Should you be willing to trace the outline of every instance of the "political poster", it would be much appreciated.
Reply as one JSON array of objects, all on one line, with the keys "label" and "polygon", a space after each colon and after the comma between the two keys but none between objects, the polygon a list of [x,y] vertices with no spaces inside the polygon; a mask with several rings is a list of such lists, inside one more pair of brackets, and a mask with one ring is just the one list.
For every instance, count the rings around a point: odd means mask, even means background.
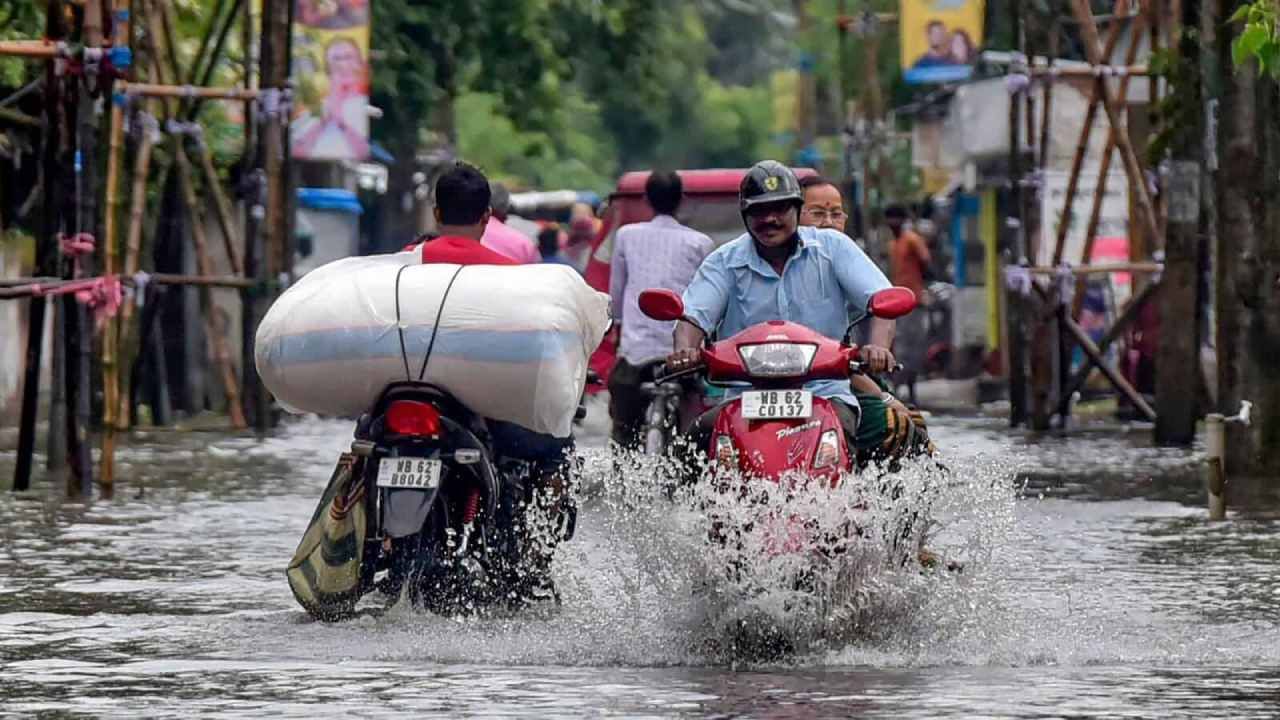
[{"label": "political poster", "polygon": [[290,128],[292,156],[299,159],[323,161],[363,160],[369,157],[369,90],[370,0],[295,0],[293,39],[295,96]]},{"label": "political poster", "polygon": [[973,64],[981,47],[983,36],[984,0],[902,0],[899,17],[901,58],[905,82],[912,84],[924,84],[962,81],[971,76]]}]

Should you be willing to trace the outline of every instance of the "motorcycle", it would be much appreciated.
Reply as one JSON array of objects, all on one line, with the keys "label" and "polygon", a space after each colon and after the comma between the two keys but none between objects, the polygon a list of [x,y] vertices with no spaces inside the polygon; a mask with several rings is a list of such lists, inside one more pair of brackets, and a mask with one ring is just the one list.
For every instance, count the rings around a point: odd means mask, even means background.
[{"label": "motorcycle", "polygon": [[439,614],[458,614],[501,603],[516,607],[534,600],[559,600],[548,576],[551,551],[558,542],[573,538],[577,510],[567,489],[555,499],[537,491],[539,478],[554,475],[568,489],[570,468],[545,468],[538,463],[496,457],[487,423],[439,387],[419,381],[390,384],[357,425],[353,454],[364,459],[361,480],[368,508],[359,595],[378,589],[396,599],[406,590],[414,604]]},{"label": "motorcycle", "polygon": [[[665,383],[694,374],[704,374],[708,384],[726,386],[747,386],[740,395],[724,404],[716,419],[706,451],[712,480],[723,491],[750,498],[754,484],[764,482],[794,488],[812,482],[835,488],[854,471],[855,452],[850,446],[834,405],[803,387],[812,380],[844,380],[863,370],[859,348],[847,340],[835,341],[797,323],[775,320],[754,325],[724,340],[704,343],[699,362],[689,368],[663,375],[657,382]],[[770,553],[792,554],[810,546],[805,518],[775,517],[757,518],[773,526]],[[670,290],[650,289],[640,293],[639,308],[649,317],[664,321],[687,320],[681,298]],[[869,302],[868,316],[892,319],[906,315],[916,307],[916,298],[910,289],[894,287],[877,292]],[[728,518],[712,517],[712,537],[722,542],[734,533]]]}]

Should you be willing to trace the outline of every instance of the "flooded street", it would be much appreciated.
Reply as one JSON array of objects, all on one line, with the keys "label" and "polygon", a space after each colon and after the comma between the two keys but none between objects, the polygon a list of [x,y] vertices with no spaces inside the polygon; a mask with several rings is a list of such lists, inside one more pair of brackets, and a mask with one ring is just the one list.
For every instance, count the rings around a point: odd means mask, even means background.
[{"label": "flooded street", "polygon": [[[120,457],[120,492],[114,501],[69,505],[46,480],[0,503],[0,715],[307,717],[320,716],[687,717],[1275,717],[1280,711],[1280,519],[1263,514],[1207,525],[1198,488],[1180,468],[1193,458],[1184,451],[1155,451],[1112,433],[1085,433],[1063,442],[1037,444],[1008,434],[999,420],[938,418],[935,434],[953,470],[933,548],[966,564],[962,573],[889,572],[869,582],[854,614],[832,617],[790,657],[761,665],[723,652],[724,601],[709,601],[700,573],[697,529],[659,502],[616,502],[598,433],[584,440],[595,496],[584,503],[578,536],[562,550],[557,577],[564,606],[482,619],[447,620],[402,609],[333,626],[311,622],[290,595],[283,572],[351,429],[344,421],[293,420],[267,440],[206,433],[167,433],[135,437]],[[0,477],[12,477],[13,453],[0,453]],[[1054,479],[1063,468],[1079,470],[1070,480]]]}]

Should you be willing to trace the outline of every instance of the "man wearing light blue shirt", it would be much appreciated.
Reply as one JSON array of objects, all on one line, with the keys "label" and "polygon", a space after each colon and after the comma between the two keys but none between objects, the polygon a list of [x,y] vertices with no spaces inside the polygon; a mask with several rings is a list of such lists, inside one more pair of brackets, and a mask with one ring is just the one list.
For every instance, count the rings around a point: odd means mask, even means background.
[{"label": "man wearing light blue shirt", "polygon": [[[689,368],[698,358],[699,348],[708,332],[723,339],[757,323],[778,319],[796,322],[829,337],[842,339],[850,323],[849,307],[867,308],[873,293],[891,286],[884,274],[849,238],[838,231],[798,226],[803,193],[793,172],[776,161],[761,161],[746,174],[740,190],[740,205],[748,232],[707,256],[683,296],[686,316],[695,323],[678,322],[668,366],[674,371]],[[821,381],[810,382],[806,387],[820,397],[831,399],[852,444],[858,425],[858,404],[848,381]],[[863,360],[871,373],[887,372],[895,363],[892,353],[893,321],[876,318],[873,322],[870,344],[862,346]],[[718,407],[697,420],[690,432],[697,447],[705,451]]]}]

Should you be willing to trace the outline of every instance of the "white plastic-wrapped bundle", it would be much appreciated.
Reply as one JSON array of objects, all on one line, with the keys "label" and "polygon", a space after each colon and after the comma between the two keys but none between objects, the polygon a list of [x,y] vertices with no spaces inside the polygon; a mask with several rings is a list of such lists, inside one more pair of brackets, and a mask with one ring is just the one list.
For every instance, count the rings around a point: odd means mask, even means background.
[{"label": "white plastic-wrapped bundle", "polygon": [[[590,288],[574,270],[564,265],[480,266],[420,263],[418,252],[386,255],[340,259],[309,272],[277,299],[258,328],[255,347],[256,367],[266,386],[289,411],[354,416],[367,410],[388,383],[410,379],[436,383],[480,416],[512,422],[538,432],[567,437],[585,380],[589,357],[608,329],[609,297]],[[431,355],[422,373],[429,346]]]}]

